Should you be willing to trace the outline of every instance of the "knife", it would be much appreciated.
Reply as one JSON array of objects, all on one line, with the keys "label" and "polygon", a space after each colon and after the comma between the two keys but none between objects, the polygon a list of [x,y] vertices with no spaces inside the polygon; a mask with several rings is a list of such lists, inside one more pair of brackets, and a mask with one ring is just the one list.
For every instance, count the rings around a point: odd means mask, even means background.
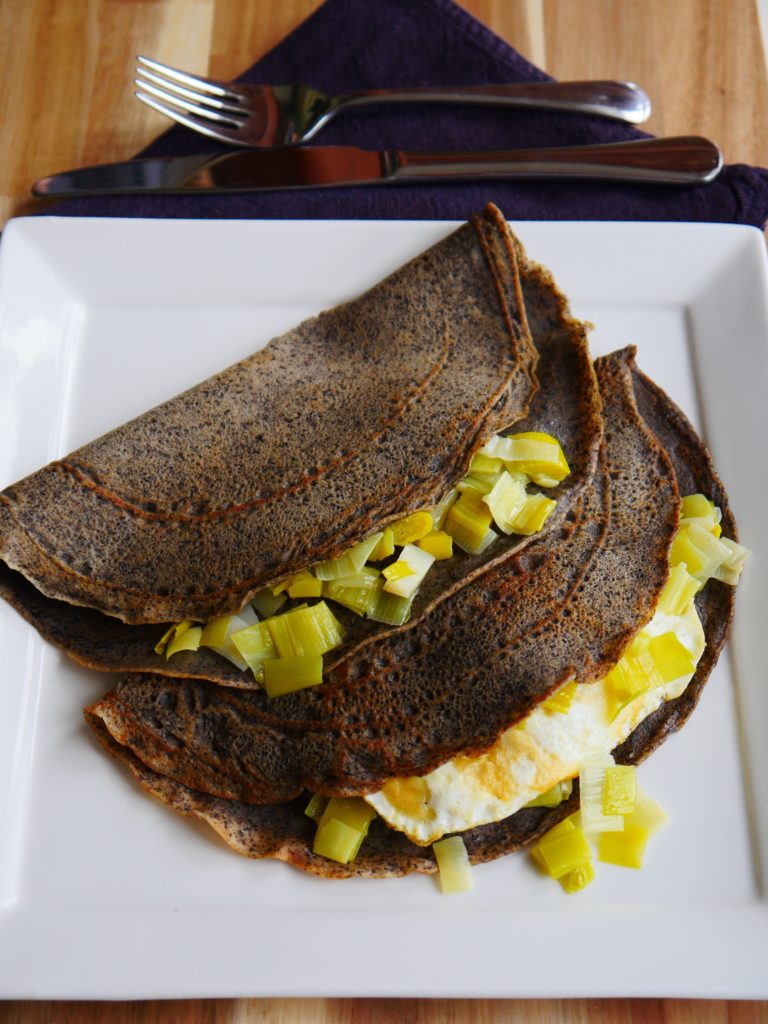
[{"label": "knife", "polygon": [[707,183],[716,177],[722,166],[722,156],[716,144],[695,135],[584,146],[534,149],[452,152],[369,151],[346,146],[288,147],[188,156],[147,158],[71,170],[40,179],[31,188],[35,196],[67,196],[90,193],[253,191],[364,185],[403,182],[527,178],[576,178],[607,179],[678,185]]}]

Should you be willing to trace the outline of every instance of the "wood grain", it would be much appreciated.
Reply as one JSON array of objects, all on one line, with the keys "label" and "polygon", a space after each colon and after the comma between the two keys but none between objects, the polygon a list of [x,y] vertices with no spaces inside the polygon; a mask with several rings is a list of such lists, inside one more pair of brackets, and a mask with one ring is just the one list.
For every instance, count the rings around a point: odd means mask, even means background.
[{"label": "wood grain", "polygon": [[[41,208],[41,202],[29,200],[29,185],[39,176],[78,165],[128,158],[167,126],[165,120],[132,98],[133,55],[146,52],[175,65],[227,78],[241,71],[277,42],[318,6],[318,0],[13,0],[0,0],[0,221]],[[617,77],[637,80],[651,93],[655,109],[649,128],[657,134],[701,133],[719,141],[728,161],[768,165],[768,83],[754,0],[465,0],[461,4],[539,65],[559,78]],[[767,1003],[667,1000],[504,1001],[374,1000],[263,1000],[259,999],[130,1003],[0,1003],[0,1021],[10,1024],[177,1024],[401,1024],[455,1024],[469,1020],[478,1024],[651,1024],[768,1024]]]}]

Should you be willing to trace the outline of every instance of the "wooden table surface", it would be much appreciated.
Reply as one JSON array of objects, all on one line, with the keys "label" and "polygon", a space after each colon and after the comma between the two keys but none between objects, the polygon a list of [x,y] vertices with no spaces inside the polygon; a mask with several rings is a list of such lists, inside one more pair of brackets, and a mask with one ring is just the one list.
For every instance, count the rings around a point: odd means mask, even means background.
[{"label": "wooden table surface", "polygon": [[[165,120],[133,99],[130,84],[135,53],[153,54],[174,65],[225,78],[242,71],[319,5],[314,0],[0,0],[0,227],[10,217],[40,209],[40,203],[29,199],[29,186],[34,179],[60,169],[127,158],[166,126]],[[727,161],[768,165],[768,87],[755,0],[461,0],[464,6],[542,68],[561,78],[624,78],[642,83],[653,99],[654,112],[648,129],[658,134],[704,133],[720,143]],[[18,1024],[117,1022],[124,1024],[187,1022],[191,1024],[355,1024],[408,1022],[434,1024],[531,1022],[537,1024],[666,1022],[672,1024],[752,1024],[768,1021],[768,1003],[666,1000],[595,1000],[573,1001],[298,1000],[258,999],[139,1003],[0,1003],[0,1021]]]}]

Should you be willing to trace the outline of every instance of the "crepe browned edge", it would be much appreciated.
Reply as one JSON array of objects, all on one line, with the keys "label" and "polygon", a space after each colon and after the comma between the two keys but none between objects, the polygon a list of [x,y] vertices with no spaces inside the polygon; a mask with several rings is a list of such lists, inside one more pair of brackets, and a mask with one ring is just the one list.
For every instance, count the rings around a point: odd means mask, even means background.
[{"label": "crepe browned edge", "polygon": [[[99,719],[90,720],[106,750],[126,765],[144,789],[179,812],[195,816],[207,822],[236,852],[253,858],[272,857],[323,877],[395,877],[413,872],[432,873],[437,870],[431,848],[420,847],[376,819],[354,863],[343,866],[311,852],[316,825],[304,813],[308,795],[280,805],[253,805],[225,800],[191,790],[147,768],[133,752],[118,744]],[[648,718],[613,753],[619,763],[639,763],[689,718],[727,638],[734,605],[734,588],[711,580],[695,599],[706,637],[706,647],[693,679],[681,696],[666,702]],[[681,492],[708,494],[721,509],[724,535],[736,539],[737,530],[724,489],[708,452],[681,411],[654,383],[632,366],[632,382],[643,417],[670,453]],[[578,783],[571,798],[555,809],[525,808],[499,822],[474,828],[462,834],[472,863],[487,862],[530,845],[563,818],[578,808]]]},{"label": "crepe browned edge", "polygon": [[490,435],[525,416],[536,387],[536,353],[525,321],[515,247],[503,216],[491,206],[359,298],[302,323],[245,360],[4,490],[0,496],[0,559],[32,581],[45,596],[92,608],[134,624],[191,618],[203,621],[240,608],[258,589],[314,562],[335,556],[373,530],[407,512],[434,504],[464,471],[474,453]]},{"label": "crepe browned edge", "polygon": [[[527,320],[539,354],[538,377],[540,384],[526,419],[514,427],[516,432],[539,430],[557,437],[566,453],[571,473],[558,487],[548,492],[558,503],[544,530],[558,530],[594,474],[602,433],[601,403],[584,324],[572,318],[566,299],[547,270],[529,259],[516,239],[516,250]],[[63,649],[78,663],[104,671],[125,672],[151,672],[174,677],[207,679],[227,686],[254,688],[259,686],[250,670],[242,671],[209,649],[178,653],[169,659],[153,650],[166,625],[128,625],[113,617],[44,596],[21,575],[0,564],[0,593],[50,642]],[[481,555],[471,556],[459,551],[450,559],[436,562],[418,592],[407,629],[418,628],[426,615],[456,587],[462,585],[487,566],[507,557],[513,549],[522,549],[530,539],[514,535],[501,537]],[[359,617],[335,604],[334,611],[345,627],[344,643],[325,657],[325,672],[357,652],[373,638],[395,631],[391,627]]]},{"label": "crepe browned edge", "polygon": [[649,621],[668,575],[668,553],[678,522],[679,498],[671,463],[637,412],[632,391],[629,350],[601,363],[598,376],[604,401],[607,447],[592,485],[559,532],[543,536],[452,593],[416,629],[379,638],[331,672],[321,686],[269,700],[262,692],[234,690],[195,680],[169,680],[149,675],[128,676],[86,713],[100,718],[119,744],[130,747],[147,766],[191,788],[248,803],[283,803],[306,789],[334,796],[377,791],[391,777],[422,775],[459,754],[472,755],[490,747],[500,734],[570,678],[586,682],[599,678],[616,661],[629,639]]}]

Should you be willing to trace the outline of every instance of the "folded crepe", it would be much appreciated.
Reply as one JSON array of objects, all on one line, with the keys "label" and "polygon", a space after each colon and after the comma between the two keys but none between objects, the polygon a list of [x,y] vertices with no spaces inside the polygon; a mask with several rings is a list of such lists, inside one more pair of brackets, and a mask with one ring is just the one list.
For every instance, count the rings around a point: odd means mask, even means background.
[{"label": "folded crepe", "polygon": [[[115,672],[150,672],[254,689],[255,678],[206,648],[167,657],[154,651],[168,619],[205,619],[239,608],[263,586],[328,557],[406,513],[435,503],[466,471],[471,455],[495,432],[516,423],[516,430],[546,432],[559,439],[572,471],[552,493],[558,504],[544,529],[557,531],[593,476],[602,432],[599,395],[583,323],[575,320],[549,272],[529,259],[494,207],[484,213],[358,299],[304,323],[247,360],[3,491],[0,503],[0,593],[46,637],[83,665]],[[415,598],[408,628],[415,628],[455,587],[529,541],[516,535],[502,537],[485,552],[436,562]],[[334,607],[345,628],[344,643],[325,658],[327,670],[392,628]]]},{"label": "folded crepe", "polygon": [[[386,774],[423,774],[458,751],[482,751],[551,691],[573,676],[583,685],[605,673],[652,614],[668,574],[669,550],[678,522],[678,490],[707,494],[720,507],[725,535],[735,537],[735,526],[725,493],[704,446],[679,409],[633,365],[632,349],[597,361],[607,426],[599,472],[560,532],[547,534],[469,583],[440,606],[446,618],[431,630],[376,639],[363,660],[312,691],[267,704],[258,694],[237,692],[195,681],[175,685],[161,678],[129,677],[85,713],[107,751],[125,763],[144,789],[175,809],[207,821],[237,852],[253,857],[274,857],[323,876],[390,876],[437,870],[433,854],[376,820],[356,859],[345,866],[312,853],[315,824],[304,815],[307,794],[288,800],[303,783],[315,792],[371,793]],[[688,719],[726,639],[733,608],[733,588],[712,580],[695,598],[707,645],[693,678],[680,696],[664,702],[613,752],[620,763],[638,763]],[[470,829],[462,834],[472,862],[488,861],[532,842],[578,806],[578,790],[558,808],[523,808],[505,819]],[[276,802],[266,803],[268,787]]]}]

